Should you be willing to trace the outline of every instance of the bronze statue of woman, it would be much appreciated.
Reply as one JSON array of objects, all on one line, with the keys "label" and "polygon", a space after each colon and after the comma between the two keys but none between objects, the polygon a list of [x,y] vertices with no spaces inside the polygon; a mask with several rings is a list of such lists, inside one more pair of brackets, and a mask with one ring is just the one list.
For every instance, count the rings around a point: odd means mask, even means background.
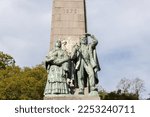
[{"label": "bronze statue of woman", "polygon": [[61,42],[59,39],[55,44],[55,48],[48,53],[48,56],[46,56],[45,65],[46,65],[46,69],[48,72],[48,76],[47,83],[45,88],[44,95],[54,95],[65,94],[69,94],[69,90],[67,82],[68,72],[69,74],[69,68],[68,64],[70,59],[66,51],[62,50],[61,47]]}]

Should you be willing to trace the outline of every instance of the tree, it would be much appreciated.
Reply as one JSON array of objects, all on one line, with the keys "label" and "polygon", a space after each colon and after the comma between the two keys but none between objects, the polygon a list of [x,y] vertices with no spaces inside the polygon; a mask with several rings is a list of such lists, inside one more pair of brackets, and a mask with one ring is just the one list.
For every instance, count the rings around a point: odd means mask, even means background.
[{"label": "tree", "polygon": [[124,93],[128,93],[129,89],[130,91],[131,84],[131,80],[124,78],[122,79],[121,79],[117,87],[118,89],[119,91],[119,89]]},{"label": "tree", "polygon": [[135,78],[132,82],[132,93],[136,94],[138,96],[144,91],[145,91],[144,85],[144,81],[138,78]]},{"label": "tree", "polygon": [[121,90],[117,90],[119,91],[110,91],[112,92],[100,91],[99,94],[101,99],[104,100],[138,100],[139,99],[135,94],[131,93],[122,93]]},{"label": "tree", "polygon": [[100,96],[102,100],[138,100],[140,98],[140,94],[145,90],[144,88],[144,84],[143,80],[142,80],[138,78],[136,78],[132,80],[126,78],[122,78],[124,79],[121,79],[117,86],[117,90],[115,91],[107,92],[106,90],[102,90],[99,92],[99,96]]},{"label": "tree", "polygon": [[5,69],[1,69],[0,72],[0,99],[11,100],[28,99],[34,99],[38,100],[39,99],[43,99],[43,95],[46,81],[47,77],[47,73],[43,65],[38,65],[32,68],[27,67],[23,68],[21,68],[17,66],[12,67],[10,66],[6,66]]},{"label": "tree", "polygon": [[131,93],[137,95],[139,99],[140,94],[145,90],[144,87],[144,81],[142,79],[136,78],[132,80],[124,78],[125,79],[121,79],[117,87],[119,91],[120,89],[122,93]]},{"label": "tree", "polygon": [[20,76],[21,72],[21,68],[17,66],[12,67],[8,66],[4,69],[1,69],[0,72],[0,80],[4,80],[2,79],[13,77]]},{"label": "tree", "polygon": [[0,51],[0,69],[4,69],[8,66],[14,66],[15,62],[15,61],[12,56],[11,56]]}]

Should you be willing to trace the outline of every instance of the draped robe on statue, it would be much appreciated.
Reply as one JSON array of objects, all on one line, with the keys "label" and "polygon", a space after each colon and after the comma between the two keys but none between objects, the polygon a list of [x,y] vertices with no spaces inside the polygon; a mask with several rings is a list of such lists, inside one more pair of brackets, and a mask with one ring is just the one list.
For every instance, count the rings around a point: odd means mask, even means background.
[{"label": "draped robe on statue", "polygon": [[67,76],[69,70],[68,66],[68,62],[69,58],[66,52],[67,51],[65,51],[61,49],[57,49],[50,51],[46,59],[46,63],[45,61],[46,68],[48,72],[48,76],[47,83],[45,89],[44,95],[48,95],[63,94],[68,94],[69,92],[68,86],[67,83],[67,78],[68,74]]}]

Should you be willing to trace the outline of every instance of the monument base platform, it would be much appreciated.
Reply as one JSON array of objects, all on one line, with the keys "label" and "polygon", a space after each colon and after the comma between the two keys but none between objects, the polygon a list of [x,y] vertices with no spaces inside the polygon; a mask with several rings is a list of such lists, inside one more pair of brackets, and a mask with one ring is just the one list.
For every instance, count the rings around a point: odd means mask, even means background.
[{"label": "monument base platform", "polygon": [[45,95],[44,100],[100,100],[100,97],[98,96],[89,96],[85,95],[87,96],[83,95],[77,95],[79,96],[75,95],[62,95],[56,96],[58,95],[53,95],[51,96],[46,96]]}]

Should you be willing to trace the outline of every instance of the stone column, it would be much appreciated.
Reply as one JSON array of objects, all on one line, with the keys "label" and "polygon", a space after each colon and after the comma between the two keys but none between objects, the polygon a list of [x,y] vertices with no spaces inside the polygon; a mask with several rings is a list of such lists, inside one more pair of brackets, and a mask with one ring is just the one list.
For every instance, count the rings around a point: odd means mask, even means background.
[{"label": "stone column", "polygon": [[79,37],[83,34],[87,32],[86,19],[86,9],[85,0],[53,0],[52,17],[51,30],[50,45],[50,49],[54,47],[54,42],[55,44],[56,39],[64,40],[67,42],[66,47],[69,52],[70,52],[73,45],[77,43],[79,43]]}]

